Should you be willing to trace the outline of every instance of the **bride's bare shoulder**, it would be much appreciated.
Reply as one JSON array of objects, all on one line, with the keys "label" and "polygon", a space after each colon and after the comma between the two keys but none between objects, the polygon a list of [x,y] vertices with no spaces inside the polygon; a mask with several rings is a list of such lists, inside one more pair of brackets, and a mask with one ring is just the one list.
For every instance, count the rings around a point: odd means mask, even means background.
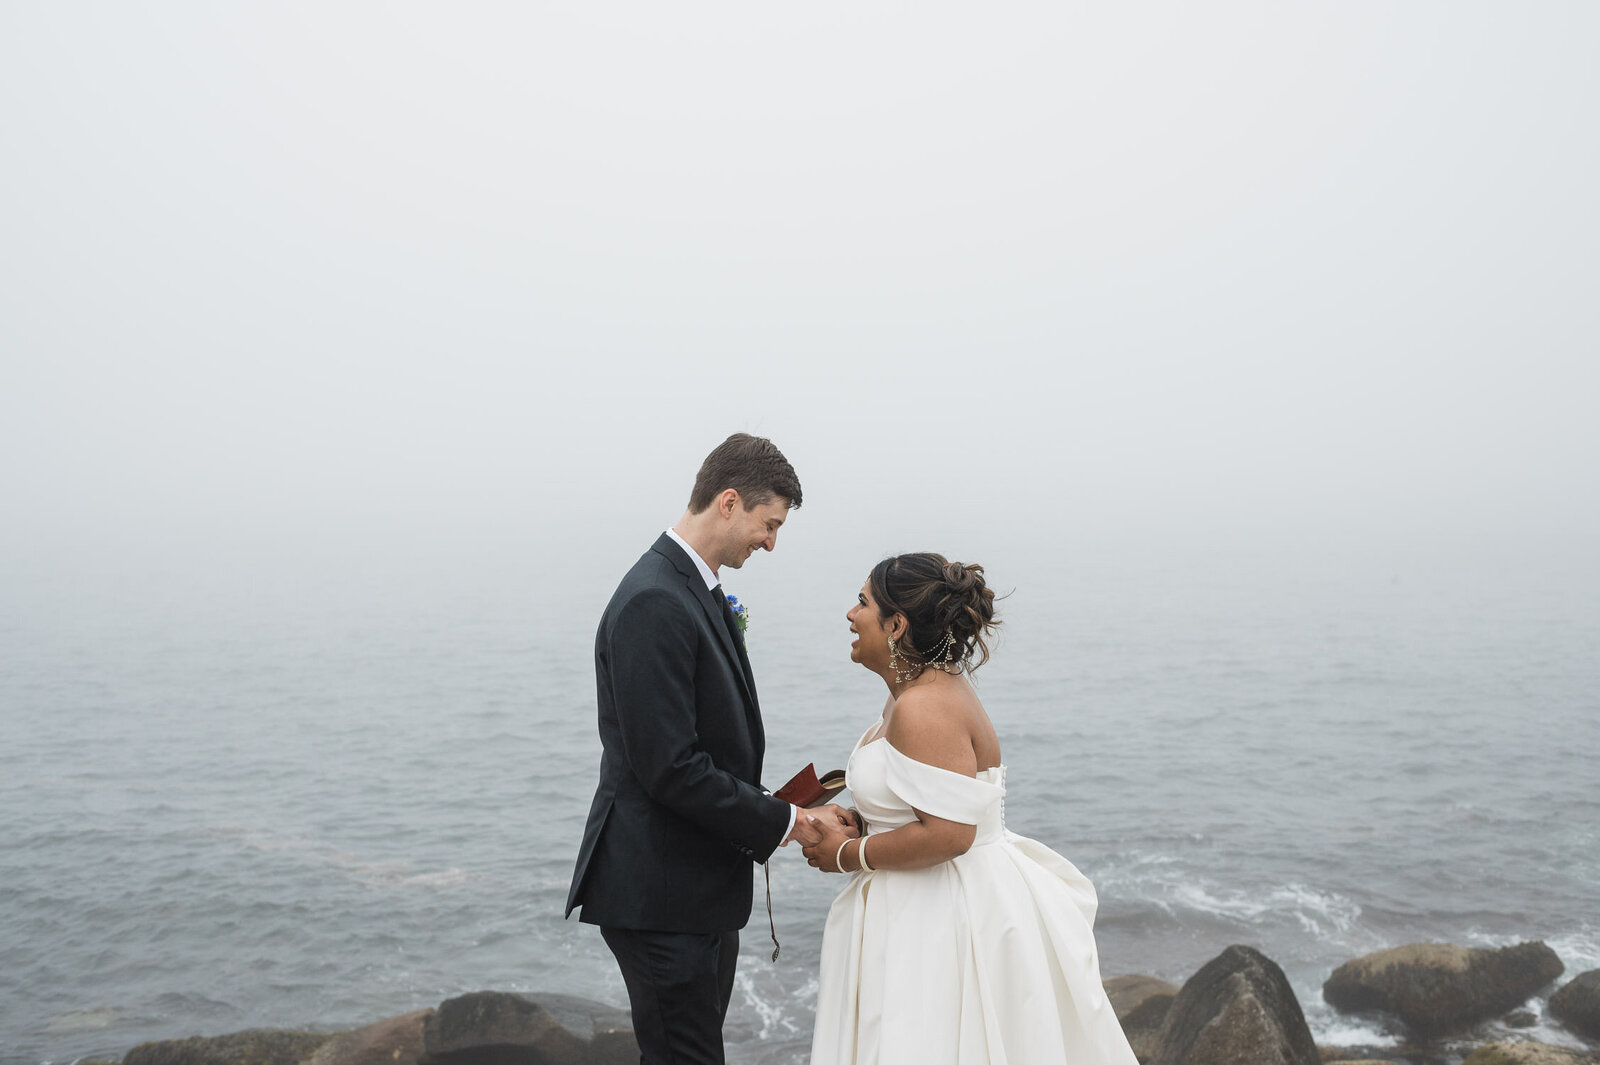
[{"label": "bride's bare shoulder", "polygon": [[894,748],[915,760],[968,775],[975,775],[977,763],[965,695],[952,685],[930,685],[911,688],[901,694],[895,704],[889,723],[888,738]]}]

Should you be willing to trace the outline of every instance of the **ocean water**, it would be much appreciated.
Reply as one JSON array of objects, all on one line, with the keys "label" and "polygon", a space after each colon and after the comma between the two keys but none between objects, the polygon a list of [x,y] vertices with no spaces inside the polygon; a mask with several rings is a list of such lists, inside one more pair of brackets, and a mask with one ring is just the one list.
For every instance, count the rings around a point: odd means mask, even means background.
[{"label": "ocean water", "polygon": [[[571,597],[559,611],[540,589],[508,584],[401,596],[302,587],[221,598],[33,587],[0,606],[0,1059],[10,1065],[119,1055],[140,1041],[263,1027],[345,1028],[429,1005],[470,989],[556,990],[625,1005],[623,986],[595,930],[560,915],[597,763],[590,647],[599,601]],[[1320,1042],[1388,1043],[1393,1035],[1323,1007],[1319,985],[1338,963],[1365,952],[1419,940],[1490,946],[1544,938],[1574,973],[1600,965],[1600,609],[1593,585],[1377,570],[1258,572],[1239,566],[1226,575],[1201,569],[1092,571],[1015,584],[996,658],[975,679],[1007,751],[1009,826],[1065,853],[1097,883],[1103,973],[1146,972],[1179,982],[1232,942],[1258,946],[1287,970]],[[748,574],[728,581],[753,607],[750,645],[769,729],[768,785],[810,760],[832,769],[883,705],[881,682],[849,663],[843,618],[856,586]],[[747,929],[728,1037],[732,1062],[805,1061],[823,915],[838,884],[781,850],[771,866],[782,959],[773,965],[762,914]]]}]

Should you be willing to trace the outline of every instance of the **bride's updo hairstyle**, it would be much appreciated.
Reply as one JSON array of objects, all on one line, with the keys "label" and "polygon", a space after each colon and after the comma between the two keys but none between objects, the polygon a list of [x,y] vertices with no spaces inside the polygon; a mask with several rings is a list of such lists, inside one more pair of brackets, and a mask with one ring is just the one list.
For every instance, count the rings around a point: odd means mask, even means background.
[{"label": "bride's updo hairstyle", "polygon": [[897,645],[898,653],[919,672],[926,666],[973,670],[988,661],[989,651],[985,637],[1000,624],[994,609],[995,593],[985,585],[982,565],[951,562],[939,554],[922,552],[892,556],[875,565],[868,580],[882,619],[886,621],[897,612],[909,619],[909,630]]}]

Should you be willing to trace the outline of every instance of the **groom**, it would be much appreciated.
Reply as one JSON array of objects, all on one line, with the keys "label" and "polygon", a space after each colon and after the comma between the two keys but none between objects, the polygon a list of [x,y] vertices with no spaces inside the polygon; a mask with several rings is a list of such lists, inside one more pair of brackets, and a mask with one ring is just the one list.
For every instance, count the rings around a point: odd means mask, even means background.
[{"label": "groom", "polygon": [[763,862],[794,835],[800,811],[760,788],[765,733],[741,633],[717,579],[721,567],[740,568],[757,549],[772,551],[789,511],[801,505],[801,487],[792,466],[769,440],[740,433],[729,437],[705,458],[683,517],[657,540],[624,577],[600,620],[595,648],[601,758],[599,780],[579,852],[565,913],[582,906],[581,921],[597,925],[620,966],[630,998],[634,1028],[646,1064],[724,1062],[721,1027],[731,998],[739,935],[751,914],[753,862]]}]

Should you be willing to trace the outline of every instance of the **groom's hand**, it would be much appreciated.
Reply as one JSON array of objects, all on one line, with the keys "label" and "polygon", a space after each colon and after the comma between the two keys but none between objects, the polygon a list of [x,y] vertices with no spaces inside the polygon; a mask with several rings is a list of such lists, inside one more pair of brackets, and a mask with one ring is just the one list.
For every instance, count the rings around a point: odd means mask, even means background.
[{"label": "groom's hand", "polygon": [[811,812],[803,808],[796,807],[794,824],[789,834],[779,846],[786,846],[793,841],[798,841],[803,847],[810,846],[822,838],[819,821]]},{"label": "groom's hand", "polygon": [[803,849],[813,847],[827,836],[841,833],[852,838],[860,834],[856,821],[849,811],[834,804],[830,804],[811,810],[798,808],[793,829],[780,846],[784,846],[793,841],[799,842]]},{"label": "groom's hand", "polygon": [[831,826],[835,821],[843,829],[846,836],[853,838],[861,835],[859,823],[851,811],[834,804],[830,804],[817,808],[813,812],[820,821],[832,831]]},{"label": "groom's hand", "polygon": [[861,836],[855,819],[850,812],[836,805],[831,804],[818,808],[811,816],[811,829],[806,838],[801,839],[803,853],[812,867],[823,868],[821,854],[835,855],[842,841]]}]

